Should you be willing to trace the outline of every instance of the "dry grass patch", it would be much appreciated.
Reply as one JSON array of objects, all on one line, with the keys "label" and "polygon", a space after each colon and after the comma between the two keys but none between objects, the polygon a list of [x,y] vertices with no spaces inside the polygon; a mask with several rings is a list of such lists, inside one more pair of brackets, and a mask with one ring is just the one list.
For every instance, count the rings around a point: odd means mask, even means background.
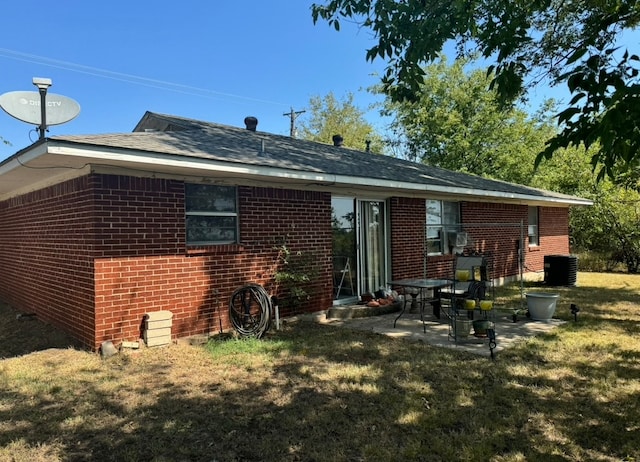
[{"label": "dry grass patch", "polygon": [[[640,313],[633,306],[640,297],[640,276],[579,273],[579,287],[563,289],[558,315],[570,321],[556,330],[500,353],[495,361],[461,352],[335,327],[302,322],[291,324],[261,340],[212,339],[205,347],[179,345],[124,353],[104,361],[94,354],[72,349],[51,349],[0,361],[0,460],[59,461],[81,460],[154,461],[247,461],[463,460],[516,461],[552,460],[639,461],[640,411],[637,405],[640,394]],[[578,323],[573,322],[567,306],[570,301],[581,307]],[[506,288],[503,297],[518,297],[516,292]]]}]

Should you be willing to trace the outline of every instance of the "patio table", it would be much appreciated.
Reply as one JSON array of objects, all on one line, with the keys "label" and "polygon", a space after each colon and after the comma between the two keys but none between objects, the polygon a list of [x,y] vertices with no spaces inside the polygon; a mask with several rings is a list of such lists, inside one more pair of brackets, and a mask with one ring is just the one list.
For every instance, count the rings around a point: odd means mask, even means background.
[{"label": "patio table", "polygon": [[[426,334],[426,327],[424,323],[424,305],[426,301],[431,304],[433,308],[433,313],[436,318],[440,319],[441,295],[441,290],[446,287],[450,287],[454,282],[447,279],[400,279],[387,282],[391,287],[413,288],[419,290],[420,302],[420,314],[423,325],[423,330]],[[401,312],[394,321],[394,329],[397,321],[404,313],[406,309],[407,298],[405,293],[405,297]],[[433,296],[429,298],[425,297],[424,290],[433,290]]]}]

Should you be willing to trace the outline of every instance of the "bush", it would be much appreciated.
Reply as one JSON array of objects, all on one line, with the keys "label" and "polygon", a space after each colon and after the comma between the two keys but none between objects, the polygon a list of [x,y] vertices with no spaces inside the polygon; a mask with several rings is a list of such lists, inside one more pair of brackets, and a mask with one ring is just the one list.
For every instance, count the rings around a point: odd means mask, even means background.
[{"label": "bush", "polygon": [[578,258],[578,271],[591,272],[627,272],[625,267],[615,256],[600,252],[591,251],[589,252],[578,252],[574,253]]}]

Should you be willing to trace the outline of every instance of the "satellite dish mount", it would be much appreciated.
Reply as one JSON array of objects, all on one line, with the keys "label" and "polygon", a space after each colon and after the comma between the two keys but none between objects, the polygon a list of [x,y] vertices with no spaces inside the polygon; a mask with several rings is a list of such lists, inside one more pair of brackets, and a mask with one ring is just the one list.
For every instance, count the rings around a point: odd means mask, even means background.
[{"label": "satellite dish mount", "polygon": [[45,137],[46,127],[47,129],[46,120],[46,96],[48,89],[52,84],[52,80],[48,78],[43,78],[33,77],[33,84],[38,88],[40,96],[40,105],[41,119],[39,127],[39,139],[43,139]]}]

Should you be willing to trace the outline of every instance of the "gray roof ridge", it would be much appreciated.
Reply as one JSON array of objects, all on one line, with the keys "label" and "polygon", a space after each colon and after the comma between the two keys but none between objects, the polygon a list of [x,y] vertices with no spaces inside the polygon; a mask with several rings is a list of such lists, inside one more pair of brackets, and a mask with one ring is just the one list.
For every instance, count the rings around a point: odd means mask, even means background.
[{"label": "gray roof ridge", "polygon": [[[366,155],[384,155],[363,151],[364,150],[343,146],[337,147],[330,143],[294,138],[288,135],[284,135],[260,130],[252,131],[243,127],[215,122],[206,121],[179,116],[175,116],[167,114],[163,114],[147,111],[143,117],[151,116],[156,117],[168,122],[178,122],[183,121],[187,123],[194,123],[185,131],[198,130],[202,130],[208,128],[217,129],[232,130],[238,133],[245,133],[250,132],[268,138],[279,139],[288,143],[314,145],[312,146],[333,147],[341,150],[340,152],[348,151],[360,153]],[[414,162],[399,158],[390,156],[385,156],[401,161],[416,164]],[[157,131],[146,133],[159,133]]]}]

